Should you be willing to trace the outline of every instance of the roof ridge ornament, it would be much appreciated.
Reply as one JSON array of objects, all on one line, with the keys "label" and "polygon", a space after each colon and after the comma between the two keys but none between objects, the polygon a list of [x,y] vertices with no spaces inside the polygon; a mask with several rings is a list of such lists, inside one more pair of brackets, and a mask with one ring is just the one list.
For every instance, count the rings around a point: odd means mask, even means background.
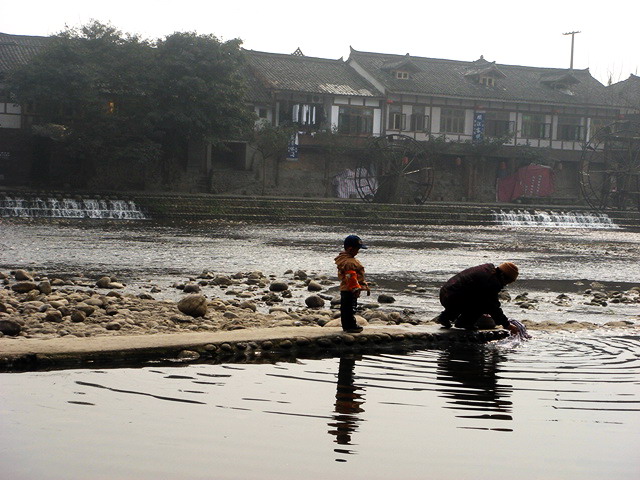
[{"label": "roof ridge ornament", "polygon": [[298,48],[290,55],[295,56],[299,56],[303,57],[305,56],[301,50],[300,47],[296,47]]}]

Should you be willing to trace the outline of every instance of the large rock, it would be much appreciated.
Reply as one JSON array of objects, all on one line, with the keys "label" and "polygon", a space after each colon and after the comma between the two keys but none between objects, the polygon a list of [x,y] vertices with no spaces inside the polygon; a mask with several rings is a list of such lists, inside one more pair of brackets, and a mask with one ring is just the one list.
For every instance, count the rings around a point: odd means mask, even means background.
[{"label": "large rock", "polygon": [[38,284],[38,288],[40,292],[46,295],[48,295],[52,293],[52,288],[51,284],[48,280],[44,280],[46,281],[43,281]]},{"label": "large rock", "polygon": [[[329,321],[322,326],[326,327],[341,327],[341,321],[339,317]],[[360,326],[364,327],[369,325],[369,324],[366,319],[359,315],[355,316],[356,323],[359,327]]]},{"label": "large rock", "polygon": [[22,327],[19,323],[13,320],[9,319],[2,319],[0,322],[0,331],[5,335],[11,336],[15,336],[19,335]]},{"label": "large rock", "polygon": [[57,323],[59,323],[63,321],[62,313],[58,310],[56,309],[48,309],[45,313],[45,321]]},{"label": "large rock", "polygon": [[195,283],[189,283],[185,284],[184,289],[183,288],[184,293],[200,293],[201,289],[199,285]]},{"label": "large rock", "polygon": [[307,279],[308,275],[307,274],[304,270],[297,270],[296,272],[295,270],[294,276],[301,280],[303,280]]},{"label": "large rock", "polygon": [[109,284],[112,282],[111,278],[107,276],[103,276],[96,282],[96,286],[100,288],[109,288]]},{"label": "large rock", "polygon": [[178,302],[177,306],[180,311],[185,314],[194,317],[204,317],[207,313],[207,301],[205,296],[196,294],[192,294],[185,297]]},{"label": "large rock", "polygon": [[86,319],[86,315],[83,311],[79,310],[73,310],[72,312],[71,310],[70,318],[72,322],[76,323],[80,323],[85,321]]},{"label": "large rock", "polygon": [[79,302],[81,303],[76,304],[75,309],[79,310],[85,313],[86,317],[91,315],[95,312],[96,308],[96,307],[87,304],[83,302]]},{"label": "large rock", "polygon": [[393,296],[386,294],[380,294],[378,297],[377,301],[380,303],[393,303],[395,302],[395,298]]},{"label": "large rock", "polygon": [[280,292],[288,290],[289,287],[287,283],[283,281],[275,281],[270,284],[269,289],[270,291],[275,292]]},{"label": "large rock", "polygon": [[239,305],[240,308],[251,310],[254,312],[258,311],[257,310],[257,306],[254,302],[248,301],[242,301]]},{"label": "large rock", "polygon": [[315,281],[310,281],[307,287],[308,290],[311,291],[321,291],[323,288],[321,284]]},{"label": "large rock", "polygon": [[209,282],[212,285],[219,285],[217,286],[225,285],[229,286],[229,285],[233,284],[233,280],[229,277],[224,275],[218,275]]},{"label": "large rock", "polygon": [[305,304],[310,308],[320,308],[324,306],[325,305],[325,301],[320,296],[316,295],[311,295],[305,299]]},{"label": "large rock", "polygon": [[26,293],[32,290],[37,289],[37,285],[34,282],[30,281],[20,281],[12,285],[12,290],[18,293]]},{"label": "large rock", "polygon": [[17,281],[33,281],[33,277],[27,272],[24,270],[17,270],[14,272],[14,276]]}]

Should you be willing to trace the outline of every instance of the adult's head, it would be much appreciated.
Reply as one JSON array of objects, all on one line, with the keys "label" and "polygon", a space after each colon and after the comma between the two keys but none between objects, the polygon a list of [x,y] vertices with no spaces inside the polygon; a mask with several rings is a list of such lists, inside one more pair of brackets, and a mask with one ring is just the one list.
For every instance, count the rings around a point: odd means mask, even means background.
[{"label": "adult's head", "polygon": [[364,245],[360,237],[356,235],[350,235],[345,238],[344,242],[344,246],[345,250],[349,248],[350,249],[355,249],[357,250],[361,249],[365,249],[369,248],[365,245]]},{"label": "adult's head", "polygon": [[514,282],[517,278],[519,273],[518,267],[514,263],[510,262],[504,262],[497,267],[501,273],[505,284],[509,284]]}]

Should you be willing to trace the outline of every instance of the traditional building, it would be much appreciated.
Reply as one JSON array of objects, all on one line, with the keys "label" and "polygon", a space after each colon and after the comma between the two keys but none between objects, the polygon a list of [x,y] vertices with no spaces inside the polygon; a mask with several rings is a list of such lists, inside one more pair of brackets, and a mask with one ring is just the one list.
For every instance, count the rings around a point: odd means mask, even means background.
[{"label": "traditional building", "polygon": [[[286,162],[274,161],[267,170],[260,167],[262,160],[248,144],[246,160],[240,159],[245,168],[254,170],[259,191],[277,194],[287,194],[313,196],[330,196],[332,177],[354,167],[347,157],[343,163],[330,161],[320,152],[316,134],[320,132],[335,132],[349,136],[365,139],[382,134],[383,95],[375,87],[341,59],[327,59],[304,56],[299,48],[292,54],[279,54],[245,50],[248,67],[248,98],[258,118],[257,122],[267,122],[274,126],[285,125],[295,125],[298,133]],[[224,172],[213,172],[220,180],[225,178]],[[269,179],[262,178],[270,172],[275,172]],[[229,185],[228,181],[222,180],[225,185]],[[224,158],[223,152],[217,158]]]},{"label": "traditional building", "polygon": [[14,103],[6,84],[6,77],[9,71],[26,63],[43,48],[47,41],[47,37],[12,35],[0,33],[0,184],[19,185],[27,184],[33,173],[37,176],[37,172],[32,172],[32,164],[31,160],[33,149],[38,147],[29,140],[28,129],[32,118],[25,111],[25,106]]},{"label": "traditional building", "polygon": [[621,114],[636,114],[640,113],[640,77],[632,74],[628,79],[612,84],[607,87],[612,103],[620,106],[622,110]]},{"label": "traditional building", "polygon": [[[260,123],[295,125],[298,132],[288,159],[272,160],[269,167],[247,141],[230,141],[220,149],[202,142],[190,146],[187,169],[195,179],[194,188],[215,192],[258,193],[318,196],[331,195],[331,179],[349,176],[360,165],[355,155],[345,155],[339,160],[323,151],[318,140],[320,132],[338,132],[362,147],[375,138],[390,135],[409,137],[423,144],[433,159],[436,180],[430,200],[493,201],[500,197],[498,183],[534,163],[556,179],[552,196],[567,202],[580,202],[579,169],[584,147],[600,128],[625,115],[640,113],[640,77],[632,74],[627,80],[606,87],[591,76],[589,70],[541,68],[501,64],[481,58],[471,62],[351,50],[348,60],[307,57],[298,49],[291,55],[245,50],[246,64],[247,102]],[[27,62],[46,45],[47,37],[0,34],[0,183],[25,185],[40,170],[32,161],[38,143],[29,134],[32,118],[26,106],[14,105],[3,81],[7,72]]]},{"label": "traditional building", "polygon": [[[384,132],[408,135],[420,141],[436,138],[460,144],[460,148],[449,149],[451,162],[439,162],[436,175],[441,179],[434,192],[436,198],[455,200],[478,200],[489,201],[496,198],[496,178],[504,177],[535,161],[554,169],[553,174],[559,181],[556,193],[568,201],[577,201],[579,195],[578,172],[580,157],[586,140],[601,126],[612,121],[621,113],[605,87],[589,74],[589,70],[555,69],[497,64],[482,58],[471,62],[356,51],[352,49],[347,63],[385,95],[383,114]],[[497,141],[504,146],[478,158],[478,149],[464,147]],[[458,173],[452,166],[462,167]]]},{"label": "traditional building", "polygon": [[252,51],[245,51],[248,62],[255,77],[268,94],[270,101],[256,104],[255,111],[259,118],[271,121],[276,125],[283,123],[296,123],[302,131],[309,133],[323,129],[334,129],[341,133],[352,135],[377,136],[382,133],[382,93],[341,59],[337,60],[309,57],[303,56],[298,48],[298,54],[287,55]]}]

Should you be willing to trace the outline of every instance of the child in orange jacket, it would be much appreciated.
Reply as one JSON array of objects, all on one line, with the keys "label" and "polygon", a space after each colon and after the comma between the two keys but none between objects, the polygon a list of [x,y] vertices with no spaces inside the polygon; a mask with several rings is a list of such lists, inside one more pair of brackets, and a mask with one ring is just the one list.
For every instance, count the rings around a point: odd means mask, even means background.
[{"label": "child in orange jacket", "polygon": [[359,333],[364,329],[358,326],[355,319],[355,312],[359,295],[361,290],[366,290],[369,295],[370,290],[364,276],[364,267],[355,257],[358,253],[360,249],[364,249],[368,248],[357,235],[348,235],[344,241],[344,250],[334,259],[338,269],[338,277],[340,280],[341,308],[341,323],[344,331],[350,333]]}]

